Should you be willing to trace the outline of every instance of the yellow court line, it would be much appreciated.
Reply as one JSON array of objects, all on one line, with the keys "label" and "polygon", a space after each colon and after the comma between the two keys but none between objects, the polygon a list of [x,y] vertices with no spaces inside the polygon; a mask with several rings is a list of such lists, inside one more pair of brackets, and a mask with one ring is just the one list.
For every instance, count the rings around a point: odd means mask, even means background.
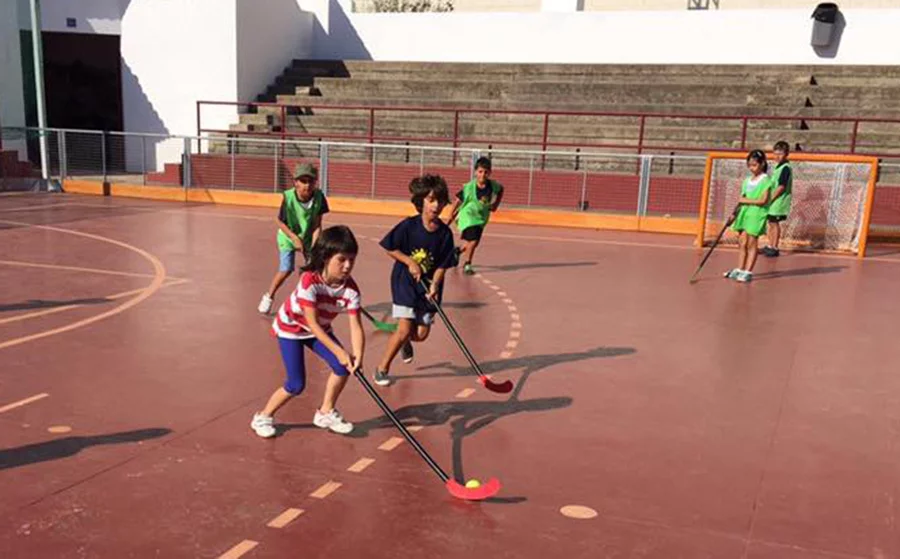
[{"label": "yellow court line", "polygon": [[282,528],[294,520],[305,512],[303,509],[289,508],[273,519],[267,524],[268,527],[277,528]]},{"label": "yellow court line", "polygon": [[49,394],[45,393],[41,393],[6,405],[0,408],[0,414],[8,411],[28,404],[39,400],[49,396]]},{"label": "yellow court line", "polygon": [[[55,264],[50,264],[31,262],[18,261],[0,260],[0,265],[4,265],[24,267],[31,267],[72,271],[77,271],[91,273],[132,277],[150,278],[154,277],[154,274],[103,269],[71,266]],[[173,277],[169,276],[173,279],[182,279]]]},{"label": "yellow court line", "polygon": [[458,398],[467,398],[473,394],[475,393],[475,389],[471,388],[466,388],[457,393],[455,397]]},{"label": "yellow court line", "polygon": [[[4,324],[57,313],[85,306],[82,302],[74,304],[17,315],[11,317],[0,319],[0,325]],[[110,300],[115,300],[132,295],[136,294],[144,290],[145,288],[136,289],[107,296],[106,298]],[[162,288],[180,285],[189,281],[184,279],[177,279],[173,281],[167,281],[161,286]]]},{"label": "yellow court line", "polygon": [[43,225],[34,225],[16,221],[0,220],[0,222],[14,225],[63,233],[78,236],[112,244],[135,252],[143,257],[152,264],[155,274],[152,281],[142,292],[118,306],[103,313],[56,328],[10,340],[0,343],[0,350],[31,341],[70,331],[116,315],[138,304],[156,292],[162,285],[166,278],[166,271],[164,266],[158,258],[144,250],[129,244],[106,237],[79,231]]},{"label": "yellow court line", "polygon": [[347,471],[355,473],[359,473],[363,471],[375,461],[374,459],[364,457],[360,459],[348,468]]},{"label": "yellow court line", "polygon": [[379,450],[388,451],[392,450],[398,446],[403,443],[404,439],[397,437],[391,437],[383,443],[378,447]]},{"label": "yellow court line", "polygon": [[309,495],[311,497],[319,499],[324,499],[335,491],[343,485],[340,482],[330,481],[321,486]]},{"label": "yellow court line", "polygon": [[244,540],[239,543],[218,557],[218,559],[237,559],[255,548],[258,544],[258,542],[251,540]]}]

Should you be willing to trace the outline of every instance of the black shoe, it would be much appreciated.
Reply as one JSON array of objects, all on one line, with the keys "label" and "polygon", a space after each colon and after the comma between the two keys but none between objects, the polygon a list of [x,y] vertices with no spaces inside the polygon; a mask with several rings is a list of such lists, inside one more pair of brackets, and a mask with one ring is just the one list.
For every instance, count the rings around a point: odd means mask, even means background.
[{"label": "black shoe", "polygon": [[414,357],[414,353],[412,345],[410,341],[406,341],[401,348],[401,359],[406,363],[412,363]]},{"label": "black shoe", "polygon": [[762,254],[767,257],[774,257],[778,255],[778,250],[768,246],[764,246],[759,252]]}]

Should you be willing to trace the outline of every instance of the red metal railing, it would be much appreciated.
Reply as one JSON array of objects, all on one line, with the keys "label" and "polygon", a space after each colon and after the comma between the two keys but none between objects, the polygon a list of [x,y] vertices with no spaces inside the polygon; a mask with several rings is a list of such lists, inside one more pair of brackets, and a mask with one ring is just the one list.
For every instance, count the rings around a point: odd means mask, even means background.
[{"label": "red metal railing", "polygon": [[[900,153],[857,152],[860,123],[900,124],[900,119],[869,117],[834,117],[723,115],[708,115],[691,113],[611,112],[497,109],[458,108],[415,106],[384,106],[302,103],[291,104],[255,102],[197,101],[196,108],[198,137],[204,133],[230,134],[244,136],[278,137],[282,139],[295,138],[318,138],[332,140],[351,140],[373,142],[428,142],[449,143],[456,148],[462,143],[539,147],[543,152],[550,148],[590,148],[634,150],[639,154],[649,151],[705,152],[710,151],[741,151],[747,149],[748,130],[750,122],[775,122],[779,121],[847,123],[852,125],[846,149],[838,152],[900,159]],[[740,148],[712,145],[708,146],[658,145],[645,143],[647,119],[686,119],[740,122]],[[637,143],[556,142],[550,140],[551,117],[602,117],[638,119]],[[460,136],[460,116],[468,114],[498,114],[532,116],[541,116],[543,129],[541,141]],[[243,107],[250,109],[261,107],[278,107],[280,114],[280,130],[275,132],[249,132],[204,128],[201,121],[201,108],[206,105]],[[368,112],[368,126],[365,134],[318,133],[290,132],[286,129],[288,110],[293,109],[351,110]],[[432,136],[428,137],[375,135],[376,113],[388,113],[393,112],[445,113],[453,116],[453,136]],[[810,149],[806,151],[827,153],[828,150]],[[896,133],[900,136],[900,125]]]}]

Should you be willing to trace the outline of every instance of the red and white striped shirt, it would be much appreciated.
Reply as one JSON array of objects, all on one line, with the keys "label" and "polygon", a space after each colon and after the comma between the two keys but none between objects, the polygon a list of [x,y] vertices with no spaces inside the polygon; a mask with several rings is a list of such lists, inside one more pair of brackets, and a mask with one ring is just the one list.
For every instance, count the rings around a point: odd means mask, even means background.
[{"label": "red and white striped shirt", "polygon": [[330,287],[318,272],[304,271],[296,288],[280,307],[272,326],[273,333],[279,337],[291,339],[307,339],[315,336],[310,330],[302,307],[314,307],[317,312],[317,321],[326,332],[330,331],[332,322],[339,313],[344,312],[354,315],[359,311],[361,297],[359,289],[352,277],[343,284],[337,287]]}]

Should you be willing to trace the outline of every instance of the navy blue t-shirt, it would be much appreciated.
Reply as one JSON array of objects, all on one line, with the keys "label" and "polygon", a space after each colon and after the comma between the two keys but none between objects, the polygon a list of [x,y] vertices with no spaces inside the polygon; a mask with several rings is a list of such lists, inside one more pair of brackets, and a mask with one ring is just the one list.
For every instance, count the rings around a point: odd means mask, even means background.
[{"label": "navy blue t-shirt", "polygon": [[[380,245],[388,251],[398,250],[420,264],[425,278],[433,280],[436,269],[445,269],[453,267],[454,251],[453,233],[443,221],[438,220],[438,228],[432,232],[428,231],[424,225],[420,214],[402,220],[381,240]],[[392,299],[394,304],[418,309],[427,310],[432,306],[425,301],[423,288],[417,286],[406,265],[396,260],[393,268],[391,278]],[[438,290],[437,301],[442,301],[443,281]]]}]

